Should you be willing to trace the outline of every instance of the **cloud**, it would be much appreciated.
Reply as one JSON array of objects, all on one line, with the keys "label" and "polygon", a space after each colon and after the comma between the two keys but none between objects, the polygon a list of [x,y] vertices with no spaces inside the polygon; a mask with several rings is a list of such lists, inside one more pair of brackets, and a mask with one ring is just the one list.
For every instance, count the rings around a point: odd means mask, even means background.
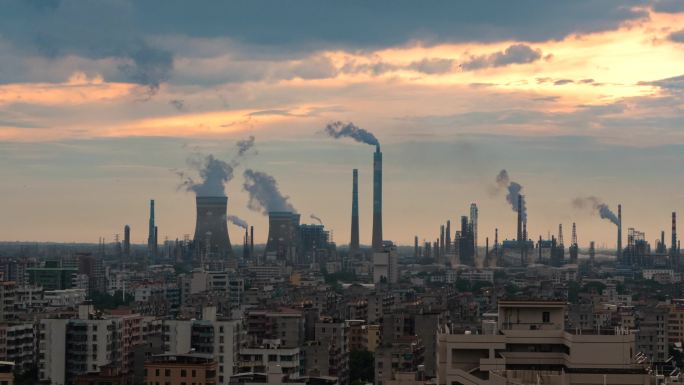
[{"label": "cloud", "polygon": [[574,83],[574,81],[570,79],[558,79],[553,82],[553,84],[557,86],[562,85],[570,84]]},{"label": "cloud", "polygon": [[640,82],[639,85],[651,85],[659,87],[666,90],[675,92],[678,91],[684,91],[684,75],[677,76],[659,80],[647,82]]},{"label": "cloud", "polygon": [[542,53],[540,49],[536,49],[524,44],[516,44],[510,46],[503,51],[494,53],[487,55],[473,56],[468,60],[462,63],[461,64],[461,68],[466,71],[497,67],[501,67],[513,64],[522,64],[531,63],[538,60],[542,57]]},{"label": "cloud", "polygon": [[674,32],[669,35],[668,38],[670,40],[677,43],[684,43],[684,30],[681,30]]},{"label": "cloud", "polygon": [[413,62],[406,67],[419,73],[420,72],[426,74],[440,74],[447,73],[451,71],[454,65],[454,60],[450,59],[434,58],[427,58],[422,60]]},{"label": "cloud", "polygon": [[[205,44],[184,45],[169,43],[176,39],[192,39],[221,42],[231,54],[243,54],[266,61],[276,56],[307,59],[283,69],[266,69],[266,77],[315,79],[333,76],[337,70],[325,57],[306,56],[325,50],[343,50],[363,52],[381,48],[403,46],[417,42],[426,45],[449,43],[515,41],[539,42],[563,38],[570,35],[612,30],[627,21],[646,18],[648,0],[546,2],[529,0],[518,2],[503,0],[463,3],[440,0],[428,7],[409,0],[394,1],[384,0],[360,4],[346,2],[307,0],[292,2],[257,0],[244,3],[228,2],[202,2],[191,7],[179,0],[162,1],[106,0],[95,2],[72,0],[3,0],[0,16],[0,35],[26,59],[36,57],[60,60],[71,57],[90,59],[92,70],[102,74],[106,81],[125,81],[145,85],[151,94],[174,76],[178,60],[185,56],[204,57]],[[440,74],[452,70],[450,59],[422,59],[401,68],[427,74]],[[498,66],[534,60],[535,52],[515,45],[511,52],[494,54],[490,65]],[[375,63],[372,70],[383,74],[393,69],[385,63]],[[48,81],[42,71],[33,71],[33,81]],[[265,77],[258,64],[252,76]],[[12,74],[5,74],[7,81],[13,81]],[[352,20],[354,28],[346,27]],[[249,76],[242,73],[236,77]]]},{"label": "cloud", "polygon": [[666,13],[675,13],[684,12],[684,3],[679,0],[653,0],[653,10],[657,12]]},{"label": "cloud", "polygon": [[169,104],[177,110],[179,111],[183,111],[185,108],[185,104],[184,100],[180,99],[174,99],[169,101]]}]

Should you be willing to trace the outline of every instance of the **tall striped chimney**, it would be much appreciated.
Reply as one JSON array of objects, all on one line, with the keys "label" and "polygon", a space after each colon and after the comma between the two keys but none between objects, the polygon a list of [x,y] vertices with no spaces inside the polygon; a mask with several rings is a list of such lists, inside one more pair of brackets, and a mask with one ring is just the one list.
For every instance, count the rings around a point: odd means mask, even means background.
[{"label": "tall striped chimney", "polygon": [[618,263],[621,258],[622,256],[622,221],[621,208],[621,204],[618,204],[618,219],[617,240],[617,253]]},{"label": "tall striped chimney", "polygon": [[[676,212],[672,212],[672,230],[671,253],[670,253],[672,257],[676,257],[677,255],[677,243],[676,222]],[[678,265],[678,260],[674,262]]]},{"label": "tall striped chimney", "polygon": [[372,241],[372,246],[374,251],[381,252],[383,251],[382,217],[382,155],[379,144],[377,146],[374,154],[373,193],[373,218]]},{"label": "tall striped chimney", "polygon": [[351,231],[350,250],[354,252],[359,251],[359,219],[358,196],[358,170],[353,168],[353,181],[352,202],[351,225]]}]

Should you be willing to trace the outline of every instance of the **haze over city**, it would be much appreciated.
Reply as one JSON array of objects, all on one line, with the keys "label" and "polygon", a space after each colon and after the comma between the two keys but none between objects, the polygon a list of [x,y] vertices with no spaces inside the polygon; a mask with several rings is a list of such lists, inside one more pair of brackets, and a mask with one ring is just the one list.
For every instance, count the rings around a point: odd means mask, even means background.
[{"label": "haze over city", "polygon": [[[174,239],[194,231],[194,195],[178,188],[178,171],[193,172],[187,161],[199,153],[227,160],[235,156],[235,142],[255,136],[254,152],[246,154],[226,187],[230,212],[255,226],[257,242],[266,241],[267,216],[249,209],[242,173],[248,168],[269,173],[306,222],[313,213],[331,229],[338,244],[349,242],[350,169],[359,168],[361,243],[370,244],[372,149],[349,140],[333,140],[324,133],[325,125],[336,121],[351,122],[373,133],[382,142],[384,157],[384,228],[386,237],[402,244],[412,244],[414,235],[433,240],[440,222],[465,214],[471,201],[480,207],[480,231],[490,237],[498,226],[503,238],[515,238],[515,214],[502,194],[494,194],[496,175],[504,168],[522,186],[529,214],[529,234],[535,237],[556,231],[558,223],[576,223],[583,248],[591,240],[614,249],[615,227],[592,211],[579,209],[571,203],[578,197],[597,196],[614,209],[622,202],[626,226],[638,228],[652,240],[668,227],[671,211],[682,211],[683,186],[678,174],[682,160],[682,61],[684,57],[684,7],[680,1],[602,1],[457,4],[441,2],[435,7],[379,2],[367,7],[339,2],[321,6],[316,2],[185,5],[181,2],[107,2],[95,4],[66,1],[7,2],[0,17],[0,168],[2,204],[0,239],[7,241],[95,242],[100,236],[110,239],[129,223],[135,243],[145,243],[148,199],[156,199],[160,237]],[[240,229],[230,225],[231,237],[239,237]]]},{"label": "haze over city", "polygon": [[684,260],[681,247],[684,197],[684,0],[193,0],[0,0],[0,385],[676,385],[684,383]]}]

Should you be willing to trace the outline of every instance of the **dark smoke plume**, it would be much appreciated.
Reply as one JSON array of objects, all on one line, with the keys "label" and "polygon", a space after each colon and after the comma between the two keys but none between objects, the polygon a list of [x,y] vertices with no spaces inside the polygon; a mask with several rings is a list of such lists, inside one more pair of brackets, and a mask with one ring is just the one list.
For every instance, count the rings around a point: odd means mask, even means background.
[{"label": "dark smoke plume", "polygon": [[617,216],[610,209],[606,203],[604,203],[598,198],[594,196],[589,196],[587,197],[581,197],[575,198],[572,202],[573,207],[580,209],[588,208],[598,213],[602,219],[607,219],[616,225],[619,225],[619,221]]},{"label": "dark smoke plume", "polygon": [[310,218],[315,220],[321,225],[323,225],[323,221],[318,217],[314,214],[312,214],[311,213]]},{"label": "dark smoke plume", "polygon": [[498,187],[502,189],[505,188],[509,185],[510,181],[507,171],[504,169],[499,172],[496,178],[496,183]]},{"label": "dark smoke plume", "polygon": [[248,229],[248,223],[242,219],[234,215],[228,215],[226,218],[227,220],[235,225],[244,229]]},{"label": "dark smoke plume", "polygon": [[252,148],[254,147],[255,143],[255,136],[251,135],[246,139],[241,140],[236,143],[238,150],[238,156],[242,156],[246,153]]},{"label": "dark smoke plume", "polygon": [[278,187],[277,182],[272,176],[263,172],[248,169],[244,171],[245,181],[242,188],[249,194],[248,208],[255,211],[258,211],[265,215],[273,211],[278,211],[297,212],[289,201],[289,197],[282,195]]},{"label": "dark smoke plume", "polygon": [[[519,183],[511,181],[508,174],[508,172],[504,169],[499,172],[496,178],[496,182],[498,189],[502,190],[505,188],[507,191],[506,200],[512,206],[513,211],[518,212],[518,198],[521,194],[522,189],[523,187]],[[520,207],[522,219],[526,221],[527,215],[526,208],[526,204],[524,195],[521,200],[521,207]]]},{"label": "dark smoke plume", "polygon": [[336,121],[326,125],[325,132],[330,136],[337,139],[343,137],[348,137],[353,139],[358,142],[365,143],[371,145],[379,146],[379,142],[373,134],[366,130],[357,126],[350,122],[348,123],[344,123],[340,121]]}]

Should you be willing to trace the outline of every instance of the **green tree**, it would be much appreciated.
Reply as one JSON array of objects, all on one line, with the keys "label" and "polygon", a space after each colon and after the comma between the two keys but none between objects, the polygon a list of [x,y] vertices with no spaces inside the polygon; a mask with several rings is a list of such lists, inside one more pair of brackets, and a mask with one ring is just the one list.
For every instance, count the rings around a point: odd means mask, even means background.
[{"label": "green tree", "polygon": [[114,309],[120,306],[125,306],[130,304],[134,299],[133,295],[127,293],[123,299],[123,291],[117,291],[113,296],[105,292],[95,292],[91,294],[89,299],[91,300],[95,308],[99,310],[109,310]]},{"label": "green tree", "polygon": [[374,353],[366,350],[357,350],[350,353],[350,380],[352,384],[364,384],[368,382],[373,383],[374,381]]}]

